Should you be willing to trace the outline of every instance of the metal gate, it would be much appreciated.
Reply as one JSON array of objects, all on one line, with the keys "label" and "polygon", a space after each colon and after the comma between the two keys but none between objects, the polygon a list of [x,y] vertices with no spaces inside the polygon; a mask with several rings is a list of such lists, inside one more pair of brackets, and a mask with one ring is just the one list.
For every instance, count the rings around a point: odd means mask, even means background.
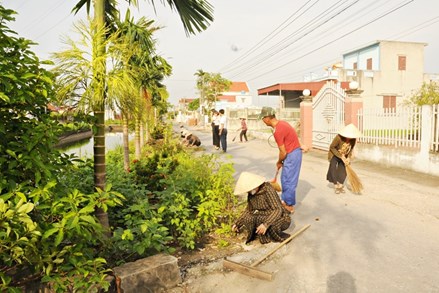
[{"label": "metal gate", "polygon": [[345,91],[341,88],[340,83],[337,83],[330,81],[325,84],[314,98],[312,106],[313,112],[313,129],[312,142],[313,148],[328,150],[329,146],[339,130],[344,126],[344,106],[346,95]]}]

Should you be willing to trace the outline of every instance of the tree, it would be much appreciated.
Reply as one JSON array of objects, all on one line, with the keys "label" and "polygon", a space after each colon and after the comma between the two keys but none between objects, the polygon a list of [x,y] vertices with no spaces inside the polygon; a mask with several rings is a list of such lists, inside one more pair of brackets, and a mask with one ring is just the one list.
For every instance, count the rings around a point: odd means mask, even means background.
[{"label": "tree", "polygon": [[[130,50],[123,44],[118,43],[119,32],[110,33],[104,28],[99,30],[96,21],[89,21],[89,23],[80,22],[76,28],[81,37],[79,41],[66,39],[67,49],[61,52],[54,53],[53,57],[57,64],[53,70],[57,77],[57,96],[59,101],[75,105],[78,111],[86,113],[93,113],[94,117],[93,135],[94,139],[94,155],[95,187],[100,190],[105,190],[105,173],[105,109],[113,107],[116,103],[116,98],[135,92],[136,86],[134,82],[136,71],[122,70],[114,62],[108,72],[103,66],[109,61],[122,58],[130,58]],[[96,215],[104,227],[109,227],[108,218],[104,211],[97,211]],[[96,68],[104,71],[103,76],[97,72]],[[97,56],[97,50],[106,52]],[[105,93],[104,99],[101,97]],[[106,38],[102,38],[105,34]]]},{"label": "tree", "polygon": [[6,22],[14,20],[12,11],[0,6],[0,50],[2,58],[0,65],[0,121],[0,192],[14,189],[19,184],[29,187],[44,185],[53,178],[57,171],[67,161],[61,161],[59,153],[52,151],[53,146],[57,143],[58,139],[57,135],[61,132],[61,127],[51,117],[47,107],[53,97],[53,74],[42,68],[38,57],[29,49],[32,42],[22,38],[15,37],[15,33],[6,26]]},{"label": "tree", "polygon": [[[171,75],[171,67],[164,58],[156,55],[156,42],[151,35],[160,28],[153,27],[153,21],[148,21],[142,17],[136,23],[131,17],[128,9],[124,21],[118,21],[117,26],[120,31],[120,37],[121,43],[127,44],[130,48],[132,53],[124,66],[130,68],[136,71],[136,76],[135,81],[140,98],[140,100],[131,110],[132,117],[135,121],[135,137],[136,159],[140,158],[141,147],[144,143],[144,137],[146,131],[146,141],[149,141],[150,133],[150,129],[149,125],[154,122],[153,107],[157,105],[155,97],[160,101],[167,98],[168,94],[165,88],[161,83],[163,77]],[[125,154],[125,162],[127,155]]]},{"label": "tree", "polygon": [[420,106],[423,105],[428,105],[439,104],[439,83],[437,82],[431,81],[429,82],[424,82],[419,90],[416,91],[409,99],[410,103],[415,104]]},{"label": "tree", "polygon": [[200,93],[200,106],[203,107],[205,106],[207,109],[211,109],[215,107],[215,104],[219,95],[229,89],[232,83],[232,82],[224,78],[218,73],[211,73],[205,72],[200,69],[194,74],[197,76],[197,80],[196,84],[198,89]]},{"label": "tree", "polygon": [[[205,30],[213,19],[212,13],[214,8],[207,2],[203,0],[167,0],[166,2],[172,10],[176,10],[179,14],[181,20],[187,35]],[[93,109],[96,117],[96,130],[94,134],[94,157],[95,173],[94,177],[95,187],[101,189],[105,189],[105,127],[104,123],[105,118],[104,114],[105,106],[105,87],[95,91],[95,99],[103,101],[100,106]],[[94,17],[97,24],[97,31],[103,30],[107,26],[111,26],[111,19],[114,19],[118,13],[116,0],[94,0]],[[95,49],[94,59],[96,60],[93,70],[94,73],[93,78],[96,84],[104,80],[105,72],[106,68],[104,59],[99,57],[105,54],[105,47],[101,45],[105,42],[105,36],[102,36]],[[108,216],[103,210],[97,210],[96,214],[104,227],[109,228]],[[92,0],[80,0],[72,10],[77,13],[85,4],[89,13]],[[130,4],[137,4],[138,0],[125,0]],[[150,2],[154,4],[153,0]]]},{"label": "tree", "polygon": [[63,129],[59,123],[50,114],[46,106],[53,101],[53,89],[54,75],[43,68],[39,58],[29,49],[33,42],[19,37],[5,24],[12,20],[14,12],[0,5],[0,53],[2,57],[0,64],[0,253],[0,292],[19,292],[26,291],[24,287],[28,282],[34,282],[41,279],[51,283],[53,291],[69,291],[60,285],[68,280],[70,291],[85,292],[90,285],[104,286],[104,260],[94,257],[100,237],[101,227],[90,214],[97,204],[108,204],[106,195],[80,194],[62,187],[62,176],[68,173],[72,165],[70,158],[56,150],[55,145]]}]

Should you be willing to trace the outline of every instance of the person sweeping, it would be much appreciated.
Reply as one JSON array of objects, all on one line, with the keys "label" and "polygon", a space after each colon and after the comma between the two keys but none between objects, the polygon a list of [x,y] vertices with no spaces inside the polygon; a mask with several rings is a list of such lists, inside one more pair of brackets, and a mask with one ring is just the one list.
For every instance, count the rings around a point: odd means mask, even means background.
[{"label": "person sweeping", "polygon": [[331,143],[328,153],[329,167],[327,173],[327,180],[334,185],[334,190],[336,194],[345,193],[344,184],[347,176],[353,191],[356,193],[360,192],[362,188],[361,182],[350,166],[350,162],[356,142],[356,139],[361,136],[361,133],[354,124],[349,124],[339,131]]}]

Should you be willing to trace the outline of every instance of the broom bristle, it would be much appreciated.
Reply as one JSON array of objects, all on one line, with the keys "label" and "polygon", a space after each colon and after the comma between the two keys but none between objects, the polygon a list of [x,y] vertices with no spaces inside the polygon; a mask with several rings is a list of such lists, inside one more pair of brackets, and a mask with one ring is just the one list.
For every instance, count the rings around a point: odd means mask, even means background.
[{"label": "broom bristle", "polygon": [[276,181],[271,181],[270,183],[274,189],[278,192],[281,192],[282,190],[280,184]]},{"label": "broom bristle", "polygon": [[348,180],[354,193],[360,193],[363,188],[363,186],[360,179],[349,164],[348,166],[347,164],[346,168]]}]

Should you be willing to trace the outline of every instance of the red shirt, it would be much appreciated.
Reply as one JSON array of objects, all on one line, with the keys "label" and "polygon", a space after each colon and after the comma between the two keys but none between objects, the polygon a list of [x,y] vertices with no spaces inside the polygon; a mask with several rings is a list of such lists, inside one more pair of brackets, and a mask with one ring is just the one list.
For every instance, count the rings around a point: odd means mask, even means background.
[{"label": "red shirt", "polygon": [[274,129],[274,137],[278,146],[286,145],[285,146],[286,152],[289,153],[298,148],[300,148],[300,145],[297,134],[295,130],[289,123],[285,121],[279,120],[277,124]]}]

